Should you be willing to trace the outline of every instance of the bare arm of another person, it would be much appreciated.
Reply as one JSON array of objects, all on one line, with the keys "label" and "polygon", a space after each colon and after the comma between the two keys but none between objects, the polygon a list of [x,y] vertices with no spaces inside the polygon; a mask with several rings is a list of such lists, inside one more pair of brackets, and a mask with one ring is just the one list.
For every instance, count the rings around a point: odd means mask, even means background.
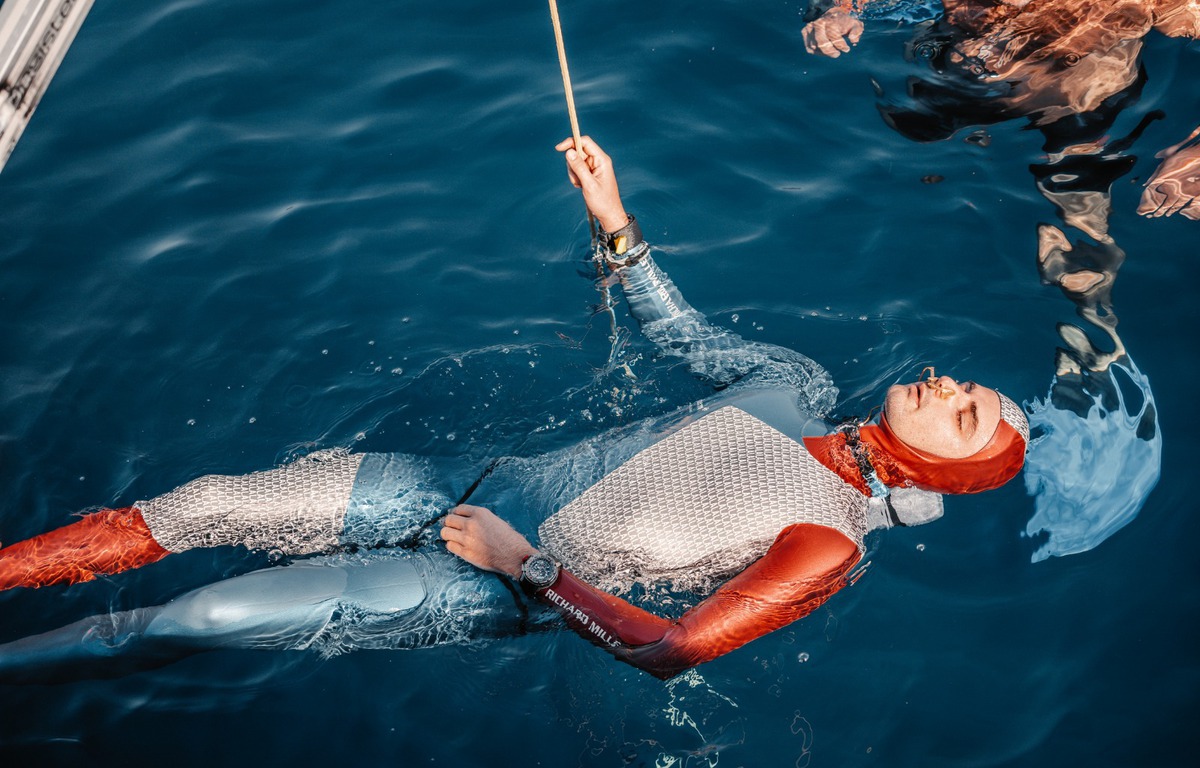
[{"label": "bare arm of another person", "polygon": [[[818,525],[797,524],[783,530],[766,553],[677,620],[664,619],[587,584],[563,569],[554,583],[535,592],[536,599],[556,609],[576,632],[621,660],[663,679],[722,655],[811,613],[843,585],[847,574],[861,558],[854,543],[838,531]],[[441,534],[450,552],[480,568],[520,579],[522,560],[538,552],[528,541],[492,512],[482,507],[458,506],[447,517]]]}]

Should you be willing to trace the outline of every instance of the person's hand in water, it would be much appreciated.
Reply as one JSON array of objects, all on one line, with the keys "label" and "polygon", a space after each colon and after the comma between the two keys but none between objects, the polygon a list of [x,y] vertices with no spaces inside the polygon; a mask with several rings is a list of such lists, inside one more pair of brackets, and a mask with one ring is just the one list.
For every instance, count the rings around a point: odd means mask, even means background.
[{"label": "person's hand in water", "polygon": [[443,522],[441,538],[446,541],[448,550],[469,563],[484,570],[520,578],[523,559],[538,552],[526,539],[503,520],[486,508],[468,505],[460,505],[450,510]]},{"label": "person's hand in water", "polygon": [[1158,153],[1157,157],[1166,158],[1146,183],[1146,187],[1137,210],[1139,214],[1150,217],[1164,217],[1176,213],[1193,220],[1200,220],[1200,145],[1194,145],[1180,150],[1180,146],[1200,134],[1200,127],[1185,142]]},{"label": "person's hand in water", "polygon": [[621,201],[611,158],[587,135],[580,138],[582,153],[576,151],[572,137],[565,139],[555,146],[557,150],[564,153],[571,183],[582,191],[587,207],[606,232],[615,232],[627,225],[628,217]]},{"label": "person's hand in water", "polygon": [[850,51],[852,46],[860,40],[864,27],[862,21],[841,8],[835,6],[821,16],[805,26],[802,31],[802,37],[807,52],[811,54],[819,53],[834,58]]}]

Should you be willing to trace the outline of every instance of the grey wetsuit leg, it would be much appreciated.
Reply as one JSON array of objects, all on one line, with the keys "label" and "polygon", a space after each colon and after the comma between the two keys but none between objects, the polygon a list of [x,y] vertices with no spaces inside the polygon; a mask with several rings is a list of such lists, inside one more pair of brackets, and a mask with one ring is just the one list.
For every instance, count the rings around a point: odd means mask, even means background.
[{"label": "grey wetsuit leg", "polygon": [[0,645],[0,681],[44,681],[69,677],[105,677],[160,665],[210,648],[314,649],[327,656],[362,648],[414,648],[473,641],[517,634],[553,623],[553,614],[536,608],[532,617],[498,577],[477,570],[441,550],[400,553],[392,552],[320,558],[289,566],[261,570],[191,591],[162,606],[92,617],[53,631]]},{"label": "grey wetsuit leg", "polygon": [[305,648],[333,619],[337,611],[349,608],[385,614],[409,611],[420,605],[426,597],[426,586],[412,559],[389,558],[351,565],[331,564],[325,559],[258,571],[189,592],[167,604],[146,627],[145,633],[150,639],[172,641],[194,646],[281,649]]},{"label": "grey wetsuit leg", "polygon": [[[109,677],[156,666],[186,654],[174,653],[166,660],[142,646],[145,629],[163,606],[91,616],[90,617],[52,631],[24,638],[0,645],[0,683],[24,682],[51,683],[81,677]],[[136,659],[135,664],[126,663],[125,658]]]}]

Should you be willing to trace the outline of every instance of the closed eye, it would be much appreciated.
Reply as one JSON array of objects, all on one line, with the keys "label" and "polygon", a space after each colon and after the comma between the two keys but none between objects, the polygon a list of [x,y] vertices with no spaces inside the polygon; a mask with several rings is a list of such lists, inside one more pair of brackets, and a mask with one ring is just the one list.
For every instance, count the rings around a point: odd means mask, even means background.
[{"label": "closed eye", "polygon": [[957,415],[959,431],[968,437],[972,436],[978,430],[979,421],[977,409],[977,405],[973,402],[969,408],[958,412]]}]

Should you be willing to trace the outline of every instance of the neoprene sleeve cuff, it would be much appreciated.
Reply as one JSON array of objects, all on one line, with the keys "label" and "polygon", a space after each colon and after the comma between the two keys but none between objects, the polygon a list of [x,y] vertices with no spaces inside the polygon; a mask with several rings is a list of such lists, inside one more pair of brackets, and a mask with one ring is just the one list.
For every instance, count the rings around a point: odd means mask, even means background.
[{"label": "neoprene sleeve cuff", "polygon": [[608,261],[615,266],[623,266],[633,263],[629,259],[637,247],[645,241],[635,216],[629,215],[625,226],[611,233],[602,231],[606,248],[608,252]]}]

